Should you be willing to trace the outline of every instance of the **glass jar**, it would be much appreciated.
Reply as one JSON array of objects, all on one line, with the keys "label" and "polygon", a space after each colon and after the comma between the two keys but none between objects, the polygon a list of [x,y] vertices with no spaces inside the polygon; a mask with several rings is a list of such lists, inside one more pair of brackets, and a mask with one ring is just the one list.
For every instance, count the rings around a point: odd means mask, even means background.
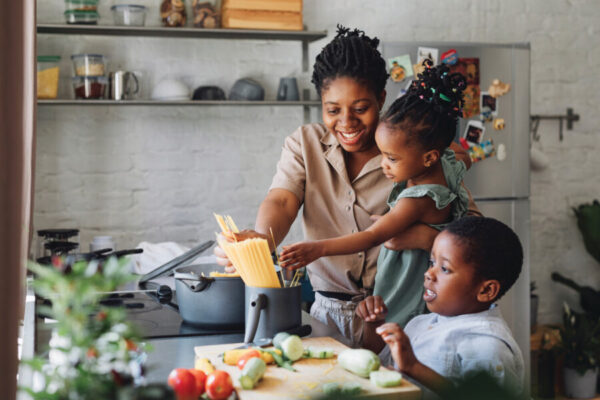
[{"label": "glass jar", "polygon": [[78,99],[105,99],[105,93],[108,82],[108,78],[101,76],[74,76],[72,80],[75,98]]},{"label": "glass jar", "polygon": [[160,15],[162,22],[163,26],[168,27],[180,27],[185,26],[186,22],[186,17],[185,0],[162,0],[160,8]]},{"label": "glass jar", "polygon": [[97,54],[75,54],[70,57],[73,63],[74,76],[104,76],[106,72],[106,59],[103,55]]},{"label": "glass jar", "polygon": [[59,56],[37,56],[37,99],[53,99],[57,98],[59,78],[59,64],[61,57]]},{"label": "glass jar", "polygon": [[192,22],[194,27],[210,29],[220,28],[221,11],[220,2],[219,0],[192,0],[191,8],[193,17]]}]

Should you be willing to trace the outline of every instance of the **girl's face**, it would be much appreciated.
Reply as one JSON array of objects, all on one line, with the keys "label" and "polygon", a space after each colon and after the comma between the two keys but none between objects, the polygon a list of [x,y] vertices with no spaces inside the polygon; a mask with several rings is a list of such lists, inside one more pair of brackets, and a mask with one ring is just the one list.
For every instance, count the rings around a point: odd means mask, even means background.
[{"label": "girl's face", "polygon": [[457,240],[453,234],[444,231],[437,236],[434,242],[430,257],[429,269],[426,271],[424,283],[425,291],[423,297],[429,310],[444,316],[452,316],[483,311],[487,305],[478,300],[478,296],[481,292],[485,281],[476,276],[476,266],[465,262],[465,249],[463,244]]},{"label": "girl's face", "polygon": [[378,97],[366,86],[349,77],[339,77],[332,80],[321,92],[323,120],[329,131],[333,133],[344,150],[348,152],[356,152],[370,150],[375,145],[374,138],[374,133],[379,120],[379,112],[385,99],[385,91]]},{"label": "girl's face", "polygon": [[425,153],[419,144],[414,141],[410,141],[407,134],[403,130],[391,129],[386,123],[380,123],[376,131],[375,137],[376,143],[382,155],[381,165],[385,176],[396,183],[409,180],[414,179],[427,172],[425,157]]}]

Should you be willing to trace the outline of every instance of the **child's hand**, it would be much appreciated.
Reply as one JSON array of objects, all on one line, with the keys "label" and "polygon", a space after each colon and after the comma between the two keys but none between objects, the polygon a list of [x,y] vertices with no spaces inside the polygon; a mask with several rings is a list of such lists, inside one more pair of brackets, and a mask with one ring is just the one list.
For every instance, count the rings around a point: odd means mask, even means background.
[{"label": "child's hand", "polygon": [[384,320],[386,315],[388,311],[386,306],[380,296],[368,296],[363,300],[359,303],[355,311],[358,316],[367,322],[373,322],[377,321]]},{"label": "child's hand", "polygon": [[376,331],[388,345],[390,348],[391,354],[399,370],[410,375],[412,370],[418,363],[413,351],[410,340],[397,323],[385,323],[376,329]]},{"label": "child's hand", "polygon": [[288,246],[284,246],[279,258],[281,266],[293,270],[303,267],[321,257],[323,253],[322,244],[317,241],[307,241],[294,244]]}]

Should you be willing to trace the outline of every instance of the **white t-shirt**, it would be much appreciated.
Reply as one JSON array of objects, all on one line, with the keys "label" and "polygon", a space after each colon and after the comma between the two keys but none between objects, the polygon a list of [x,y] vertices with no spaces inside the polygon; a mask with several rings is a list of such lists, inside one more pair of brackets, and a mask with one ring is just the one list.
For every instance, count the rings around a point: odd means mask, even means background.
[{"label": "white t-shirt", "polygon": [[[498,308],[494,304],[490,309],[482,312],[448,317],[433,313],[418,316],[409,321],[404,330],[410,339],[414,354],[419,361],[443,376],[455,382],[465,379],[480,372],[486,372],[497,381],[499,385],[518,395],[522,393],[524,377],[524,366],[522,354]],[[388,345],[379,353],[383,363],[388,365],[393,363]]]}]

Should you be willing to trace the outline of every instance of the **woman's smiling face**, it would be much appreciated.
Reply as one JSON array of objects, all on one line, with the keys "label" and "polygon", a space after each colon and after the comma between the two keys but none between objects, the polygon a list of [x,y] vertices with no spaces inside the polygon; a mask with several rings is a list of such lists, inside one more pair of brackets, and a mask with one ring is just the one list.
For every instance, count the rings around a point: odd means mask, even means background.
[{"label": "woman's smiling face", "polygon": [[370,150],[375,146],[374,135],[379,119],[379,112],[385,99],[385,92],[378,98],[368,86],[360,83],[351,77],[339,77],[330,81],[327,85],[323,87],[321,95],[323,120],[329,131],[333,133],[344,150],[348,152],[354,152]]}]

